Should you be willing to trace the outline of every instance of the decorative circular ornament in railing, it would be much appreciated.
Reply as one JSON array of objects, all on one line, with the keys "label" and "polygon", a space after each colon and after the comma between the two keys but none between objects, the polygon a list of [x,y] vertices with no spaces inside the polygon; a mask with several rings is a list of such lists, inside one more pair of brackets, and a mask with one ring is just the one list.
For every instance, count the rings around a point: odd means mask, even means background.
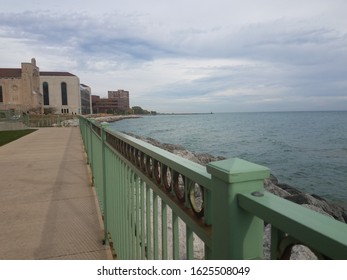
[{"label": "decorative circular ornament in railing", "polygon": [[147,173],[150,178],[152,178],[153,174],[152,176],[153,172],[153,161],[151,157],[147,156],[146,157],[146,165]]},{"label": "decorative circular ornament in railing", "polygon": [[129,158],[131,162],[135,165],[136,165],[135,152],[134,146],[133,148],[130,144],[129,147],[130,145],[130,151]]},{"label": "decorative circular ornament in railing", "polygon": [[154,177],[157,183],[160,184],[161,182],[161,166],[160,162],[156,161],[154,163]]},{"label": "decorative circular ornament in railing", "polygon": [[122,152],[122,142],[119,138],[117,141],[117,149],[121,154]]},{"label": "decorative circular ornament in railing", "polygon": [[127,156],[128,151],[127,153],[127,151],[128,147],[126,143],[124,141],[123,143],[123,154],[126,158]]},{"label": "decorative circular ornament in railing", "polygon": [[123,154],[126,158],[127,157],[128,151],[127,152],[128,146],[124,141],[123,143]]},{"label": "decorative circular ornament in railing", "polygon": [[189,195],[189,199],[191,207],[196,216],[200,218],[204,215],[204,191],[202,187],[198,184],[193,182],[190,187]]},{"label": "decorative circular ornament in railing", "polygon": [[141,168],[141,151],[140,151],[136,149],[135,150],[135,154],[136,166],[139,168]]},{"label": "decorative circular ornament in railing", "polygon": [[178,173],[174,173],[173,183],[174,187],[174,191],[178,200],[181,202],[184,202],[185,200],[185,180],[184,176]]},{"label": "decorative circular ornament in railing", "polygon": [[126,153],[125,151],[125,155],[129,160],[131,157],[131,148],[129,144],[125,143],[125,145],[126,149],[125,148]]},{"label": "decorative circular ornament in railing", "polygon": [[141,152],[140,159],[141,168],[143,172],[146,172],[146,168],[147,164],[146,165],[147,155],[145,153]]},{"label": "decorative circular ornament in railing", "polygon": [[165,166],[163,166],[163,181],[164,187],[167,191],[171,191],[172,187],[172,173],[169,167]]},{"label": "decorative circular ornament in railing", "polygon": [[121,141],[120,143],[120,147],[121,151],[120,151],[122,155],[125,155],[126,153],[126,149],[125,142]]},{"label": "decorative circular ornament in railing", "polygon": [[137,166],[137,152],[136,148],[132,147],[132,161],[135,166]]}]

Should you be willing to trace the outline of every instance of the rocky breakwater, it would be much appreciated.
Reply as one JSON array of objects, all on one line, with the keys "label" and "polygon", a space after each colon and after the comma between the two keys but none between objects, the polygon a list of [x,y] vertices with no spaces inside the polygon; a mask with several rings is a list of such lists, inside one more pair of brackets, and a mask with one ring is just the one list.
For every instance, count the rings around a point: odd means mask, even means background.
[{"label": "rocky breakwater", "polygon": [[[347,209],[339,204],[329,201],[315,194],[310,194],[303,192],[296,188],[280,182],[272,173],[270,177],[264,181],[264,188],[269,192],[273,194],[323,214],[347,224]],[[217,157],[207,154],[202,154],[194,153],[185,149],[183,146],[178,145],[163,143],[151,138],[145,138],[134,135],[131,135],[144,141],[187,159],[200,164],[205,165],[210,162],[225,159],[224,157]],[[293,247],[290,259],[317,259],[313,252],[307,247],[301,245],[297,245]],[[270,239],[271,225],[265,225],[264,244],[264,259],[270,259]]]},{"label": "rocky breakwater", "polygon": [[111,115],[101,114],[97,114],[95,115],[91,115],[85,116],[90,119],[94,119],[95,121],[100,123],[103,122],[113,122],[125,119],[137,118],[141,118],[140,117],[139,115]]}]

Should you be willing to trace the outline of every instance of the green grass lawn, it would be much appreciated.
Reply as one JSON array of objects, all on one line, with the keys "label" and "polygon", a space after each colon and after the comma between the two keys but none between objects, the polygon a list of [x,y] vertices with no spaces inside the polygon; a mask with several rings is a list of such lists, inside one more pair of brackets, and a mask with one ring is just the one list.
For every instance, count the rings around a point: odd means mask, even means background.
[{"label": "green grass lawn", "polygon": [[24,130],[18,130],[4,131],[0,131],[0,146],[4,145],[10,142],[20,138],[37,130],[35,129],[26,129]]}]

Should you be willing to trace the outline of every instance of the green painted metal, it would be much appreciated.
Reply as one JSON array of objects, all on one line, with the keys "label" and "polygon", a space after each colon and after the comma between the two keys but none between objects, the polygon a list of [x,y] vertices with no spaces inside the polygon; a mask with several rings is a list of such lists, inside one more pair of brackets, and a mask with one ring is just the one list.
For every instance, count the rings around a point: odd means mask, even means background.
[{"label": "green painted metal", "polygon": [[161,149],[143,141],[122,133],[120,132],[116,132],[106,129],[106,132],[116,136],[118,138],[126,143],[128,143],[133,147],[142,151],[147,155],[166,165],[171,167],[174,170],[182,174],[201,185],[210,190],[210,175],[206,172],[206,168],[201,165],[184,158],[178,156],[162,149]]},{"label": "green painted metal", "polygon": [[178,259],[180,258],[179,241],[179,219],[177,215],[173,210],[172,212],[172,220],[173,228],[172,226],[173,242],[173,259]]},{"label": "green painted metal", "polygon": [[141,245],[140,236],[140,215],[141,211],[140,202],[140,182],[139,178],[136,178],[135,180],[136,192],[136,224],[133,226],[135,226],[136,244],[136,259],[140,259],[140,248],[141,250],[140,243]]},{"label": "green painted metal", "polygon": [[271,245],[270,249],[271,259],[279,259],[281,254],[280,251],[280,245],[281,241],[286,235],[284,232],[278,229],[272,224],[271,227]]},{"label": "green painted metal", "polygon": [[186,223],[186,249],[187,259],[194,259],[194,239],[193,232]]},{"label": "green painted metal", "polygon": [[[106,147],[105,143],[106,139],[105,128],[109,125],[104,123],[105,124],[102,124],[101,136],[102,146],[101,144],[102,152],[102,159],[101,157],[102,165],[101,169],[102,175],[102,191],[103,195],[102,199],[103,203],[103,208],[107,210],[107,198],[106,200],[107,194],[107,184],[106,179],[107,181],[106,165],[109,161],[106,162],[106,158],[105,151]],[[106,210],[103,212],[104,216],[104,242],[107,243],[108,239],[108,211]]]},{"label": "green painted metal", "polygon": [[149,187],[147,185],[146,188],[146,238],[147,236],[146,244],[147,252],[146,250],[147,255],[147,259],[152,259],[152,232],[153,232],[151,220],[152,209],[151,204],[152,206],[151,195],[151,191]]},{"label": "green painted metal", "polygon": [[152,257],[156,260],[160,259],[159,258],[159,236],[158,231],[159,233],[159,227],[158,222],[159,214],[158,195],[154,193],[153,194],[153,250],[154,256]]},{"label": "green painted metal", "polygon": [[167,238],[168,234],[167,229],[168,224],[167,221],[167,207],[166,203],[162,201],[162,258],[163,260],[167,260],[168,258],[168,243]]},{"label": "green painted metal", "polygon": [[315,212],[307,208],[301,207],[294,203],[280,198],[270,193],[265,193],[264,196],[258,197],[251,194],[240,194],[238,198],[240,206],[244,209],[260,218],[293,237],[305,245],[312,248],[330,258],[337,259],[347,259],[347,225],[324,215]]},{"label": "green painted metal", "polygon": [[[80,117],[80,129],[88,159],[93,175],[93,183],[104,218],[106,239],[112,240],[111,244],[118,259],[177,259],[181,258],[194,259],[198,250],[203,250],[205,259],[261,259],[263,255],[263,225],[265,221],[272,224],[272,240],[271,257],[278,258],[282,253],[284,248],[297,240],[312,247],[322,254],[331,258],[347,258],[346,225],[336,222],[331,219],[293,204],[287,207],[287,201],[269,194],[263,190],[263,180],[269,176],[269,169],[240,159],[229,159],[212,163],[205,167],[182,158],[137,139],[121,133],[111,131],[93,121]],[[184,195],[177,195],[174,186],[179,175],[184,179]],[[203,212],[194,213],[190,199],[195,199],[197,203],[203,201]],[[195,191],[196,186],[202,188],[203,197],[194,197]],[[195,234],[203,241],[203,248],[198,248],[194,238]],[[185,225],[185,229],[181,227],[181,220]],[[260,197],[254,196],[255,191]]]},{"label": "green painted metal", "polygon": [[[238,206],[237,195],[241,193],[248,193],[258,191],[263,192],[263,180],[269,176],[269,169],[262,166],[258,165],[237,158],[235,159],[229,159],[212,163],[207,166],[207,170],[212,176],[212,184],[214,188],[212,192],[212,224],[213,228],[212,249],[212,259],[259,259],[263,257],[263,221],[252,214],[245,212]],[[224,243],[219,241],[224,239]]]}]

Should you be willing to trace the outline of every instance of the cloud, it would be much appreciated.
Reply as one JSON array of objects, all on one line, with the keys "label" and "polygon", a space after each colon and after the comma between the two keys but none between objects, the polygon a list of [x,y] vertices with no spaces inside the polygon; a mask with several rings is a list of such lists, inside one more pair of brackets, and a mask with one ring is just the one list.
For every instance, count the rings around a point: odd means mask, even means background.
[{"label": "cloud", "polygon": [[[347,69],[347,24],[338,6],[345,6],[344,2],[332,1],[339,4],[327,6],[323,1],[308,2],[297,9],[298,2],[290,2],[285,9],[276,1],[266,1],[269,5],[255,4],[254,10],[249,9],[249,2],[219,1],[217,3],[208,1],[205,5],[198,5],[194,1],[187,3],[187,10],[181,1],[168,6],[163,4],[145,6],[142,2],[135,6],[127,2],[118,9],[88,11],[89,7],[96,7],[87,1],[85,7],[79,10],[70,8],[72,12],[61,11],[65,6],[58,3],[59,8],[50,8],[51,2],[38,2],[43,10],[0,13],[0,57],[4,67],[17,67],[23,61],[35,56],[41,69],[69,71],[78,75],[83,83],[90,85],[95,94],[105,95],[108,90],[120,88],[130,90],[132,105],[140,105],[153,110],[221,111],[236,110],[269,110],[275,108],[282,110],[295,110],[304,107],[308,109],[323,108],[323,103],[327,104],[326,108],[347,108],[345,100]],[[188,9],[189,5],[196,5],[194,9]],[[314,98],[321,101],[314,102]]]}]

